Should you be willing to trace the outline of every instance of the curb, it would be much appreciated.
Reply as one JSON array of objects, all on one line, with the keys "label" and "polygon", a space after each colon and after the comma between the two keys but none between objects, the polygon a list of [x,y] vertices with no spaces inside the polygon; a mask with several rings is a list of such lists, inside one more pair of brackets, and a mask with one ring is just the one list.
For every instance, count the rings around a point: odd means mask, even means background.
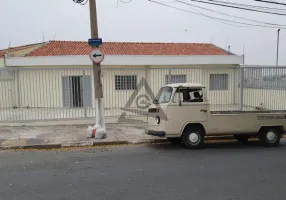
[{"label": "curb", "polygon": [[9,146],[5,147],[1,146],[0,149],[1,150],[9,150],[16,149],[14,150],[23,149],[46,149],[61,148],[61,144],[35,144],[37,145],[32,145],[16,146]]},{"label": "curb", "polygon": [[21,150],[19,149],[25,150],[29,149],[34,150],[43,150],[64,148],[71,147],[91,147],[100,146],[115,145],[119,145],[138,144],[151,144],[166,143],[167,140],[160,139],[156,139],[150,140],[146,139],[148,140],[141,140],[137,142],[127,141],[129,140],[115,141],[93,141],[95,142],[90,141],[78,142],[72,143],[52,144],[38,144],[34,145],[14,146],[10,146],[4,147],[6,146],[0,146],[0,150]]}]

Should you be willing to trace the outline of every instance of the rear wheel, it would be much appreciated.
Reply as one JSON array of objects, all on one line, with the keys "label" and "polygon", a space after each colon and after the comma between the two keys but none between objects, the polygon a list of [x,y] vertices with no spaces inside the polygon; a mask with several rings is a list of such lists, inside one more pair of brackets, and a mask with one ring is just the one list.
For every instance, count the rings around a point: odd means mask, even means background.
[{"label": "rear wheel", "polygon": [[279,145],[280,141],[281,135],[283,132],[279,127],[263,127],[259,133],[259,139],[263,146],[270,147],[275,147]]},{"label": "rear wheel", "polygon": [[197,126],[188,126],[184,131],[184,132],[182,136],[182,141],[185,147],[189,149],[196,149],[203,148],[204,146],[204,139],[205,135],[204,131],[201,127]]}]

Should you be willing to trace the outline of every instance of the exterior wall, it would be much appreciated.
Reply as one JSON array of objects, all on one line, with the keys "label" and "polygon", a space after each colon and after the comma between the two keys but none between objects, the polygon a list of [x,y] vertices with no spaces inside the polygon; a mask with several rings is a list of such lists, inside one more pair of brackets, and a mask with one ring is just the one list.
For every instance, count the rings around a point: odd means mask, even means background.
[{"label": "exterior wall", "polygon": [[[19,107],[44,107],[63,108],[63,99],[62,76],[90,75],[92,78],[92,68],[81,68],[78,66],[74,68],[58,68],[56,67],[39,69],[31,68],[22,68],[19,72],[19,78],[15,81],[13,86],[14,90],[13,102],[19,102]],[[165,75],[168,75],[171,70],[171,75],[186,75],[187,79],[186,82],[196,82],[204,84],[208,87],[208,82],[209,78],[202,79],[202,77],[209,75],[212,71],[196,67],[191,69],[186,67],[177,68],[177,65],[172,70],[149,67],[149,71],[145,66],[138,67],[134,66],[129,66],[125,68],[110,66],[102,68],[103,75],[102,80],[105,99],[105,107],[124,107],[129,99],[134,90],[115,90],[115,75],[137,75],[137,85],[143,77],[147,79],[152,91],[154,95],[156,95],[160,87],[166,84],[166,80]],[[228,68],[226,69],[214,69],[213,72],[218,73],[230,73],[229,79],[232,79],[233,70]],[[137,95],[143,95],[147,94],[144,87],[136,89]],[[227,100],[230,101],[232,95],[228,94]],[[135,101],[130,107],[136,107]],[[92,82],[92,94],[93,92],[93,79]],[[93,107],[95,107],[95,102],[93,101]],[[228,92],[224,91],[225,95]],[[93,94],[91,99],[94,99]],[[19,99],[17,95],[17,94],[19,94]]]},{"label": "exterior wall", "polygon": [[0,108],[10,108],[16,105],[17,104],[15,96],[16,94],[15,75],[15,71],[13,70],[7,70],[3,67],[0,67]]},{"label": "exterior wall", "polygon": [[[22,68],[19,73],[19,83],[20,107],[44,107],[63,108],[63,99],[62,76],[82,76],[84,73],[87,77],[89,74],[92,78],[93,73],[92,68],[86,69],[88,68],[75,68],[63,69],[65,68],[57,69],[26,69]],[[142,68],[133,70],[129,68],[130,69],[118,69],[102,69],[103,75],[102,79],[105,101],[105,107],[121,107],[125,105],[133,91],[134,90],[123,90],[115,91],[115,75],[137,75],[137,81],[140,81],[141,78],[145,76],[145,69]],[[92,103],[92,107],[95,107],[94,95],[93,78],[92,80],[92,97],[93,101]],[[140,91],[139,95],[144,93],[144,91]]]},{"label": "exterior wall", "polygon": [[62,76],[82,75],[82,70],[74,69],[65,70],[63,69],[21,69],[19,72],[19,87],[20,103],[19,107],[48,107],[59,108],[63,107],[62,90]]},{"label": "exterior wall", "polygon": [[186,75],[186,82],[200,83],[204,84],[202,82],[201,76],[202,78],[202,69],[198,67],[194,67],[193,69],[187,68],[177,67],[179,68],[175,67],[172,69],[168,69],[164,68],[160,69],[161,68],[151,69],[150,72],[150,80],[149,84],[155,96],[156,96],[160,88],[161,87],[169,83],[167,82],[166,81],[166,75]]},{"label": "exterior wall", "polygon": [[[210,63],[220,65],[238,65],[243,63],[243,57],[234,55],[203,55],[181,56],[167,56],[163,55],[159,56],[143,55],[106,55],[102,63],[103,66],[117,65],[120,66],[133,66],[154,65],[158,66],[167,65],[167,66],[174,65],[209,65]],[[7,66],[13,66],[26,67],[31,66],[35,67],[40,66],[78,66],[91,65],[90,59],[88,55],[69,55],[67,56],[46,56],[24,57],[12,57],[7,59]]]},{"label": "exterior wall", "polygon": [[4,58],[1,58],[0,56],[0,68],[1,68],[5,67],[4,62]]},{"label": "exterior wall", "polygon": [[[211,103],[216,103],[215,99],[218,99],[222,95],[227,95],[227,100],[223,103],[233,103],[235,97],[234,93],[236,93],[235,86],[238,84],[233,81],[238,81],[238,79],[234,80],[235,74],[235,69],[236,65],[201,65],[203,66],[197,65],[184,65],[180,66],[154,66],[153,70],[151,67],[151,79],[150,84],[153,92],[156,95],[160,87],[166,84],[165,77],[167,75],[170,73],[173,75],[186,75],[186,82],[200,83],[204,85],[209,89],[209,84],[210,74],[225,74],[223,73],[229,74],[229,78],[228,83],[229,83],[229,87],[227,91],[213,91],[208,93],[208,99],[211,100]],[[170,68],[171,70],[167,69]]]},{"label": "exterior wall", "polygon": [[[204,71],[203,72],[203,81],[202,79],[203,84],[207,87],[208,99],[210,104],[233,104],[234,102],[234,92],[235,94],[234,85],[234,69],[228,68],[224,68],[226,69],[219,69],[221,70],[215,69],[211,69]],[[211,91],[209,90],[210,86],[210,75],[212,74],[227,74],[228,76],[228,86],[227,90],[213,90]]]},{"label": "exterior wall", "polygon": [[[173,75],[186,75],[186,81],[189,82],[202,83],[209,89],[209,84],[210,74],[226,73],[229,75],[228,86],[228,90],[222,91],[208,91],[208,97],[210,103],[221,104],[233,104],[235,91],[234,88],[234,77],[235,71],[232,66],[225,66],[218,68],[218,66],[212,66],[212,68],[205,66],[201,67],[195,66],[173,66],[169,69],[161,67],[147,66],[130,66],[126,67],[116,66],[104,66],[102,69],[103,75],[102,79],[105,103],[105,108],[116,108],[125,107],[129,99],[134,92],[138,95],[144,95],[143,101],[148,101],[152,100],[150,94],[147,94],[144,86],[135,90],[115,90],[115,75],[137,75],[137,85],[143,77],[147,80],[153,94],[156,95],[160,87],[166,84],[166,75],[172,74]],[[22,68],[15,74],[16,78],[9,86],[0,86],[9,89],[10,94],[8,103],[19,107],[50,108],[63,108],[63,97],[62,76],[77,76],[88,75],[93,76],[93,72],[92,67],[84,67],[76,66],[73,68],[59,68],[55,66],[48,68]],[[92,107],[95,108],[93,81],[92,77]],[[133,101],[129,107],[137,107],[136,101]],[[144,98],[149,95],[148,99]]]},{"label": "exterior wall", "polygon": [[145,78],[146,70],[143,65],[141,68],[139,68],[134,66],[128,69],[118,69],[114,68],[110,69],[104,69],[103,72],[103,86],[105,102],[105,107],[110,108],[114,108],[125,107],[125,106],[129,100],[131,101],[130,107],[137,107],[135,99],[130,99],[131,96],[134,92],[138,95],[145,95],[146,91],[144,87],[140,88],[137,88],[137,90],[115,90],[115,75],[137,75],[137,84],[139,84],[140,80],[143,78]]},{"label": "exterior wall", "polygon": [[[210,86],[210,74],[214,74],[225,73],[229,75],[228,80],[228,90],[224,90],[208,91],[208,98],[211,104],[239,104],[240,102],[239,71],[231,68],[212,69],[206,68],[188,68],[172,69],[144,68],[144,65],[140,68],[134,66],[133,68],[129,67],[125,69],[115,67],[103,69],[103,82],[105,102],[105,107],[113,108],[124,107],[129,99],[134,90],[115,90],[115,75],[137,75],[137,85],[143,77],[147,80],[150,87],[154,95],[156,95],[160,87],[166,84],[166,80],[165,76],[171,71],[171,75],[186,75],[187,82],[203,83],[208,89]],[[63,102],[62,76],[88,75],[92,76],[92,68],[86,69],[77,68],[73,69],[21,69],[19,72],[19,82],[17,78],[17,70],[14,75],[15,78],[7,80],[2,78],[0,82],[1,94],[1,107],[5,105],[9,107],[15,106],[26,107],[46,107],[63,108]],[[243,104],[249,106],[259,106],[261,102],[263,106],[269,109],[285,109],[286,90],[257,89],[243,88]],[[137,90],[137,95],[148,95],[144,87]],[[135,101],[129,106],[136,107]],[[96,107],[94,101],[92,107]],[[93,91],[93,80],[92,82],[92,93]],[[91,99],[94,99],[93,94]],[[275,99],[275,104],[272,103]]]}]

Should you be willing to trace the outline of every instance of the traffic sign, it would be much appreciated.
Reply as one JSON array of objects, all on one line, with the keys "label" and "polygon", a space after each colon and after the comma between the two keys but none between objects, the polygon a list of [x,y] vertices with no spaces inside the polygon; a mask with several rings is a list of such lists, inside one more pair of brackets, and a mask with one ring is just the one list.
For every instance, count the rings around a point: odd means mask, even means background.
[{"label": "traffic sign", "polygon": [[95,63],[98,64],[102,62],[104,58],[104,54],[98,49],[95,49],[91,51],[90,55],[89,55],[91,60]]},{"label": "traffic sign", "polygon": [[93,46],[93,47],[102,45],[102,39],[100,38],[96,38],[98,39],[89,39],[88,42],[89,46]]}]

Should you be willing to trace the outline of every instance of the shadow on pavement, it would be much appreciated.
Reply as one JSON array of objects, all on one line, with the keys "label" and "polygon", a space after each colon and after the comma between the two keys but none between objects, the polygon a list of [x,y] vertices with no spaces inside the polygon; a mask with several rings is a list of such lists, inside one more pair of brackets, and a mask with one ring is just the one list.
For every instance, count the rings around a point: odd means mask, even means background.
[{"label": "shadow on pavement", "polygon": [[[217,141],[219,142],[206,143],[204,149],[200,149],[198,150],[217,149],[226,149],[230,150],[239,149],[264,149],[277,149],[277,148],[281,149],[286,149],[286,144],[281,141],[280,145],[277,147],[271,148],[263,147],[259,141],[250,141],[246,144],[236,141],[225,142]],[[185,147],[181,144],[175,144],[168,143],[164,144],[152,144],[146,145],[150,148],[152,148],[158,150],[181,150],[183,149],[188,151],[190,149],[183,148]]]}]

